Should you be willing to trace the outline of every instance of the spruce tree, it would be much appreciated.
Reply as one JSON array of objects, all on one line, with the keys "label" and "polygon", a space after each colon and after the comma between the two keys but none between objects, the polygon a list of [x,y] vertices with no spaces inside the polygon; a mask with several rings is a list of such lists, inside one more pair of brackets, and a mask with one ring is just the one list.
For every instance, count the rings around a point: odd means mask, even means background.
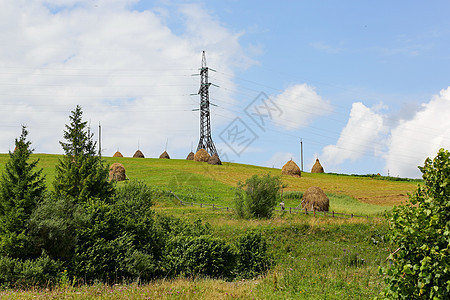
[{"label": "spruce tree", "polygon": [[30,156],[34,150],[31,147],[31,142],[26,140],[28,132],[25,126],[22,126],[22,132],[20,138],[15,140],[15,148],[14,152],[9,152],[10,159],[6,164],[1,178],[0,193],[0,253],[14,257],[26,257],[28,244],[26,231],[27,223],[31,214],[38,203],[42,200],[45,189],[45,180],[42,174],[42,169],[35,170],[39,160],[29,161]]},{"label": "spruce tree", "polygon": [[86,121],[82,122],[82,110],[80,106],[77,106],[70,116],[70,124],[66,126],[64,133],[64,138],[67,142],[60,142],[65,154],[56,167],[56,177],[54,182],[54,186],[56,194],[70,196],[78,202],[83,202],[90,198],[110,199],[114,191],[113,184],[108,181],[108,166],[104,165],[101,157],[95,155],[96,142],[93,141],[93,135],[88,129]]}]

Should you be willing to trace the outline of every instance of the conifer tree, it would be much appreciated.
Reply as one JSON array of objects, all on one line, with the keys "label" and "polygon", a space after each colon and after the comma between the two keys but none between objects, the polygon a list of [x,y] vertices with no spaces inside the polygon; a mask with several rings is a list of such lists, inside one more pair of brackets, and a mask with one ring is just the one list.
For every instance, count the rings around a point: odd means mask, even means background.
[{"label": "conifer tree", "polygon": [[95,155],[96,142],[93,141],[93,134],[89,132],[86,121],[82,122],[82,110],[80,106],[77,106],[70,116],[70,124],[66,126],[64,133],[64,138],[67,142],[60,142],[65,154],[56,167],[56,177],[54,183],[55,193],[72,197],[78,202],[83,202],[90,198],[94,198],[109,199],[113,193],[113,184],[108,181],[108,167],[104,165],[101,157]]},{"label": "conifer tree", "polygon": [[22,126],[22,132],[20,138],[15,140],[15,148],[14,152],[9,152],[10,159],[6,164],[1,178],[0,193],[0,253],[15,257],[22,257],[26,256],[27,250],[27,244],[26,226],[31,214],[38,203],[42,200],[45,189],[45,180],[42,174],[42,169],[35,170],[39,160],[29,162],[29,158],[33,151],[31,148],[31,142],[26,140],[28,132],[25,126]]}]

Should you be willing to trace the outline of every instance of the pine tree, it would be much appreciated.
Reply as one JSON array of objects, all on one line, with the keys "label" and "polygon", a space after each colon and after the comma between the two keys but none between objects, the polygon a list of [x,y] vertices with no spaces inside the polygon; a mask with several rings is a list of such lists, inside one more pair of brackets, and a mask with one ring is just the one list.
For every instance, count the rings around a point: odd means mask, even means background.
[{"label": "pine tree", "polygon": [[28,162],[29,158],[33,151],[31,148],[31,142],[26,140],[28,132],[25,126],[22,126],[22,132],[20,138],[15,140],[15,148],[14,152],[9,152],[10,160],[5,164],[5,169],[2,175],[0,189],[0,252],[14,257],[21,257],[26,256],[27,250],[27,244],[26,226],[31,214],[38,203],[42,200],[45,189],[45,180],[42,174],[42,169],[36,171],[35,169],[39,160]]},{"label": "pine tree", "polygon": [[83,202],[90,198],[110,199],[114,191],[113,184],[108,181],[108,167],[104,165],[101,157],[97,156],[95,150],[97,144],[93,140],[93,136],[88,129],[86,121],[82,122],[82,110],[80,106],[77,106],[70,116],[70,124],[66,126],[64,133],[64,138],[67,142],[60,142],[65,154],[63,159],[60,159],[56,169],[56,177],[54,183],[55,193],[72,197],[79,202]]}]

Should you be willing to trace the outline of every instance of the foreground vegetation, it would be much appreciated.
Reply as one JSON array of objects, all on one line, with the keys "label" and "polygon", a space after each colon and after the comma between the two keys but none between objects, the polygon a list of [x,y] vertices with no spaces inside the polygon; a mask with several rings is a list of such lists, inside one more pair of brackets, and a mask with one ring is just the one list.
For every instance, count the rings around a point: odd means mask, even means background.
[{"label": "foreground vegetation", "polygon": [[[39,298],[130,299],[153,298],[198,299],[228,298],[283,299],[341,299],[370,298],[379,295],[397,298],[430,296],[438,299],[448,297],[450,285],[444,286],[448,275],[448,189],[449,153],[443,151],[432,163],[429,159],[423,168],[425,184],[411,199],[412,206],[392,209],[389,226],[381,215],[391,209],[391,203],[399,204],[416,188],[417,182],[387,178],[304,173],[303,178],[279,177],[279,170],[232,164],[213,166],[190,161],[174,160],[107,158],[108,162],[119,161],[125,165],[130,181],[118,184],[107,181],[107,167],[102,159],[95,155],[95,144],[81,119],[81,109],[77,107],[64,134],[65,142],[61,142],[66,155],[32,155],[25,127],[16,143],[16,150],[5,161],[0,189],[0,282],[2,299]],[[272,207],[278,203],[279,188],[283,187],[284,201],[289,208],[298,206],[305,188],[313,185],[322,187],[330,197],[332,211],[372,216],[365,218],[341,219],[274,211]],[[180,198],[188,202],[213,204],[238,208],[232,211],[181,205]]]},{"label": "foreground vegetation", "polygon": [[[381,223],[352,220],[334,220],[327,218],[314,218],[301,215],[277,214],[272,220],[260,220],[242,221],[227,212],[208,209],[188,209],[183,216],[188,220],[195,220],[199,214],[204,214],[207,219],[216,221],[211,223],[220,238],[232,240],[248,231],[257,230],[267,239],[269,254],[275,258],[275,267],[267,273],[253,279],[234,281],[213,280],[202,277],[166,279],[155,280],[149,284],[124,284],[120,282],[116,285],[95,284],[90,286],[72,286],[71,282],[66,280],[62,271],[60,280],[56,288],[42,289],[34,291],[8,290],[1,294],[2,298],[9,299],[32,297],[37,295],[51,297],[64,295],[68,297],[108,299],[121,298],[141,299],[146,297],[168,299],[213,299],[217,298],[230,299],[238,298],[245,299],[286,299],[290,298],[311,299],[342,299],[369,298],[377,295],[384,285],[382,276],[378,272],[378,266],[383,265],[388,254],[384,238],[386,226]],[[159,199],[168,205],[174,200],[167,196]]]}]

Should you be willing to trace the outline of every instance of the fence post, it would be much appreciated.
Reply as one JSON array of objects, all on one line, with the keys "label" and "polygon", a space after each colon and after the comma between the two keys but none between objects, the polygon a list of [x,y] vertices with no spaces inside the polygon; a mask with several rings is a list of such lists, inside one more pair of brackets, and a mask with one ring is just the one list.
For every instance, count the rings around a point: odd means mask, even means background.
[{"label": "fence post", "polygon": [[307,208],[305,206],[305,215],[309,214],[307,212]]},{"label": "fence post", "polygon": [[351,215],[351,218],[353,218],[353,212]]},{"label": "fence post", "polygon": [[332,211],[332,216],[334,219],[334,211]]},{"label": "fence post", "polygon": [[291,210],[292,208],[290,206],[289,211],[290,209],[290,213],[292,213]]},{"label": "fence post", "polygon": [[227,212],[229,210],[228,206],[227,208]]},{"label": "fence post", "polygon": [[369,220],[369,216],[367,214],[366,218],[367,216],[367,220]]}]

